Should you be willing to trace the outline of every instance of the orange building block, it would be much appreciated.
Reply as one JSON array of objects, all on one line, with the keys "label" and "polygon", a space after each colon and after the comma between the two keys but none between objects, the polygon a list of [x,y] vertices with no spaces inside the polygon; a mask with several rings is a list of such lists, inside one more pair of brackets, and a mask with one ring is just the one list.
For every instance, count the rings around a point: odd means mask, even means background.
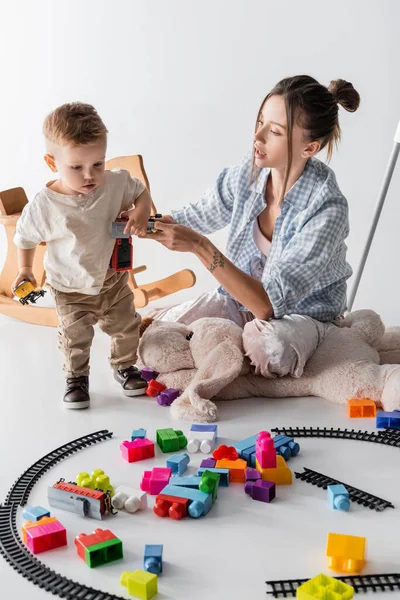
[{"label": "orange building block", "polygon": [[256,466],[257,470],[261,473],[261,479],[268,481],[273,482],[277,485],[288,485],[292,484],[292,472],[287,466],[286,462],[282,456],[277,455],[277,468],[261,468],[257,459],[256,460]]},{"label": "orange building block", "polygon": [[348,400],[348,416],[351,418],[361,418],[376,417],[376,405],[374,401],[367,398],[359,399],[355,399],[353,398]]},{"label": "orange building block", "polygon": [[23,538],[24,543],[28,543],[26,541],[26,534],[27,530],[37,526],[41,526],[49,523],[53,523],[57,521],[58,520],[54,517],[43,517],[37,521],[26,521],[23,525],[21,529],[21,531]]},{"label": "orange building block", "polygon": [[366,564],[366,538],[358,536],[353,536],[342,534],[328,533],[326,552],[328,559],[328,568],[337,572],[343,572],[351,574],[356,574],[360,573]]},{"label": "orange building block", "polygon": [[216,462],[216,468],[220,468],[229,469],[229,479],[230,483],[245,483],[245,472],[248,466],[246,461],[242,459],[232,460],[225,459],[221,459]]}]

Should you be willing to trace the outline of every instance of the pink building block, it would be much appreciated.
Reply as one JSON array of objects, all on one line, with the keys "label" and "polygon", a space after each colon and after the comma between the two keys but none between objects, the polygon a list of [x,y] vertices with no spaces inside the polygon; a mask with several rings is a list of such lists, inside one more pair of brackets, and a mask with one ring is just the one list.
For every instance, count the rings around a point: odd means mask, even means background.
[{"label": "pink building block", "polygon": [[276,451],[273,440],[269,432],[265,431],[261,431],[258,435],[256,442],[256,458],[261,468],[276,468],[277,464]]},{"label": "pink building block", "polygon": [[172,472],[172,468],[166,468],[156,467],[149,471],[144,471],[142,479],[140,486],[142,490],[152,495],[158,495],[168,484],[171,477]]},{"label": "pink building block", "polygon": [[32,528],[30,528],[26,531],[26,542],[31,551],[35,554],[67,545],[67,540],[66,529],[57,521]]},{"label": "pink building block", "polygon": [[122,457],[128,462],[134,462],[142,460],[149,458],[153,458],[155,456],[154,445],[155,444],[146,438],[137,438],[131,442],[126,440],[121,443],[120,448],[122,453]]}]

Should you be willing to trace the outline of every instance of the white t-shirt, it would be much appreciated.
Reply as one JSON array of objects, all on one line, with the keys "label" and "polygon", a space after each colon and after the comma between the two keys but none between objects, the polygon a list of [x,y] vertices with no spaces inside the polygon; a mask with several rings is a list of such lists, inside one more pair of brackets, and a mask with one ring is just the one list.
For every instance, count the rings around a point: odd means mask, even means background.
[{"label": "white t-shirt", "polygon": [[140,180],[131,177],[127,170],[105,171],[104,180],[100,186],[87,195],[66,195],[58,193],[47,187],[43,189],[24,208],[21,216],[17,223],[14,242],[19,248],[30,249],[45,241],[48,248],[43,259],[48,283],[59,291],[96,295],[104,283],[115,242],[111,235],[111,225],[122,211],[130,209],[140,194],[146,189]]}]

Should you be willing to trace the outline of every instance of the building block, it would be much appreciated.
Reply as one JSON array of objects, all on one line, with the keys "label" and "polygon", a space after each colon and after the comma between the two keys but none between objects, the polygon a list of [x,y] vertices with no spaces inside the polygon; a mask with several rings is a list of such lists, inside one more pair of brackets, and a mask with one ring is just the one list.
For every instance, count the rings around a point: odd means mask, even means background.
[{"label": "building block", "polygon": [[146,390],[145,391],[146,395],[150,396],[151,397],[155,397],[159,395],[162,392],[167,389],[166,386],[160,383],[153,379],[148,382],[148,386]]},{"label": "building block", "polygon": [[221,445],[212,453],[213,458],[217,460],[218,461],[224,459],[226,459],[232,461],[236,460],[240,457],[239,456],[236,450],[233,446]]},{"label": "building block", "polygon": [[50,511],[40,506],[26,506],[22,513],[23,518],[32,521],[38,521],[44,517],[50,517]]},{"label": "building block", "polygon": [[253,468],[247,468],[245,471],[245,480],[246,482],[251,481],[261,480],[261,475],[259,471],[257,469]]},{"label": "building block", "polygon": [[217,425],[210,425],[192,424],[188,436],[188,441],[187,448],[189,452],[194,453],[200,451],[204,453],[210,453],[215,448],[217,436]]},{"label": "building block", "polygon": [[58,508],[77,514],[83,517],[87,517],[100,520],[108,513],[107,502],[107,493],[100,491],[82,487],[75,484],[63,481],[60,481],[48,488],[48,502],[51,507]]},{"label": "building block", "polygon": [[217,461],[214,458],[210,457],[209,458],[203,459],[201,463],[200,462],[200,467],[205,468],[214,468],[216,464]]},{"label": "building block", "polygon": [[262,468],[276,468],[277,464],[276,457],[276,451],[273,440],[269,432],[265,431],[261,431],[258,436],[256,442],[256,459],[261,467]]},{"label": "building block", "polygon": [[157,516],[162,517],[166,517],[167,515],[171,518],[175,520],[179,520],[187,516],[188,513],[189,499],[165,494],[160,494],[156,497],[154,506],[153,511]]},{"label": "building block", "polygon": [[247,464],[245,460],[242,459],[230,460],[227,459],[217,460],[216,467],[221,468],[229,469],[231,483],[245,483],[245,472],[247,468]]},{"label": "building block", "polygon": [[290,458],[297,455],[300,451],[300,446],[293,438],[283,434],[279,434],[273,437],[274,445],[278,455],[281,455],[286,461]]},{"label": "building block", "polygon": [[140,370],[141,376],[148,383],[152,380],[156,380],[160,373],[157,371],[153,369],[146,367]]},{"label": "building block", "polygon": [[327,491],[328,501],[331,507],[334,509],[342,511],[348,511],[350,506],[349,493],[343,484],[333,484],[327,486]]},{"label": "building block", "polygon": [[199,486],[200,491],[213,494],[212,495],[213,504],[216,501],[217,497],[218,490],[220,478],[220,474],[213,472],[205,470],[202,474],[201,479]]},{"label": "building block", "polygon": [[296,598],[299,600],[351,600],[354,595],[354,588],[351,586],[339,580],[323,574],[320,574],[299,586],[296,591]]},{"label": "building block", "polygon": [[138,438],[142,439],[146,438],[146,434],[147,434],[146,430],[142,428],[138,428],[140,429],[134,429],[132,432],[131,437],[131,441],[133,441]]},{"label": "building block", "polygon": [[246,493],[251,496],[253,500],[256,500],[268,503],[272,501],[275,497],[276,493],[276,487],[274,482],[265,481],[260,479],[256,481],[249,481],[245,483],[244,489]]},{"label": "building block", "polygon": [[36,554],[67,545],[67,539],[66,530],[60,522],[56,521],[47,523],[26,529],[26,541],[27,545],[32,552],[32,553]]},{"label": "building block", "polygon": [[115,493],[111,500],[112,506],[118,510],[125,509],[129,513],[134,513],[139,510],[144,510],[148,507],[147,495],[145,492],[122,485],[116,488]]},{"label": "building block", "polygon": [[376,428],[384,428],[388,427],[398,429],[400,429],[400,411],[392,411],[390,412],[386,411],[382,411],[377,414],[376,419]]},{"label": "building block", "polygon": [[212,501],[212,495],[195,489],[176,486],[169,484],[164,490],[164,495],[174,496],[184,498],[189,500],[188,513],[191,517],[196,518],[207,515],[207,513],[211,510],[213,502]]},{"label": "building block", "polygon": [[376,417],[376,405],[374,401],[368,398],[358,399],[352,398],[348,400],[348,416],[351,418],[361,418]]},{"label": "building block", "polygon": [[157,397],[157,403],[162,406],[170,406],[174,401],[180,394],[179,390],[173,388],[169,388],[161,392]]},{"label": "building block", "polygon": [[97,489],[105,492],[109,491],[112,496],[114,493],[114,489],[110,482],[110,478],[105,474],[103,470],[99,469],[93,471],[91,475],[85,472],[81,472],[77,475],[76,479],[76,483],[78,486],[85,487],[92,489]]},{"label": "building block", "polygon": [[356,574],[360,573],[366,564],[366,538],[364,537],[340,534],[332,533],[328,533],[326,552],[328,559],[328,568],[337,572],[342,572],[350,574]]},{"label": "building block", "polygon": [[187,444],[187,440],[182,431],[178,430],[173,430],[171,427],[166,429],[160,429],[156,431],[156,440],[159,447],[163,453],[176,452],[185,448]]},{"label": "building block", "polygon": [[288,485],[292,483],[292,474],[291,470],[287,467],[286,463],[283,457],[277,454],[277,468],[270,468],[262,469],[256,459],[256,468],[261,474],[262,479],[267,481],[271,481],[278,485]]},{"label": "building block", "polygon": [[121,443],[120,447],[123,458],[129,463],[147,459],[155,457],[154,443],[146,438],[137,438],[131,442],[126,440]]},{"label": "building block", "polygon": [[163,467],[156,467],[149,471],[144,471],[141,483],[140,484],[140,488],[151,495],[156,495],[160,493],[165,487],[168,483],[171,477],[172,473],[171,468]]},{"label": "building block", "polygon": [[189,487],[194,489],[198,489],[201,481],[201,476],[196,475],[194,474],[184,476],[175,476],[170,479],[170,485],[176,485],[185,487]]},{"label": "building block", "polygon": [[144,556],[144,570],[151,573],[158,575],[162,573],[162,561],[163,545],[145,545]]},{"label": "building block", "polygon": [[254,445],[244,450],[240,453],[240,457],[246,461],[249,467],[254,468],[255,468],[256,460],[256,446]]},{"label": "building block", "polygon": [[44,516],[46,517],[42,517],[39,521],[26,521],[22,526],[21,531],[24,543],[26,543],[26,531],[31,528],[34,527],[51,523],[57,522],[57,519],[54,517],[50,517]]},{"label": "building block", "polygon": [[75,544],[79,556],[91,569],[123,558],[123,554],[122,541],[118,538],[109,530],[97,529],[90,534],[80,533],[75,539]]},{"label": "building block", "polygon": [[140,570],[137,570],[133,572],[126,571],[122,573],[120,580],[121,585],[127,589],[127,593],[142,600],[149,600],[155,596],[158,592],[158,578],[155,574]]},{"label": "building block", "polygon": [[187,469],[190,462],[190,458],[188,454],[184,453],[180,453],[182,454],[177,454],[170,457],[166,460],[167,467],[171,469],[173,475],[182,475]]},{"label": "building block", "polygon": [[220,479],[219,484],[221,487],[225,487],[229,486],[230,477],[230,473],[229,469],[225,468],[208,468],[200,467],[198,470],[198,475],[202,475],[206,470],[220,475]]},{"label": "building block", "polygon": [[240,456],[242,457],[242,452],[252,447],[253,445],[255,448],[256,439],[257,441],[258,434],[254,434],[256,435],[251,436],[240,441],[234,443],[233,445],[237,451]]}]

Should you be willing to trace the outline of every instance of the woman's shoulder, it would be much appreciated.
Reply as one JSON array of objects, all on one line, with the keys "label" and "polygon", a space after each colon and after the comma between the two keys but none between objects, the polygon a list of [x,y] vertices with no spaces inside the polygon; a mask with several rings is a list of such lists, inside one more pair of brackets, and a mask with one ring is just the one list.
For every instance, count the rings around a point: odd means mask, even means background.
[{"label": "woman's shoulder", "polygon": [[347,200],[341,191],[336,178],[335,172],[326,164],[317,158],[313,157],[310,161],[309,175],[313,185],[313,193],[311,196],[311,204],[317,203],[318,204],[334,201],[337,205],[347,209]]}]

